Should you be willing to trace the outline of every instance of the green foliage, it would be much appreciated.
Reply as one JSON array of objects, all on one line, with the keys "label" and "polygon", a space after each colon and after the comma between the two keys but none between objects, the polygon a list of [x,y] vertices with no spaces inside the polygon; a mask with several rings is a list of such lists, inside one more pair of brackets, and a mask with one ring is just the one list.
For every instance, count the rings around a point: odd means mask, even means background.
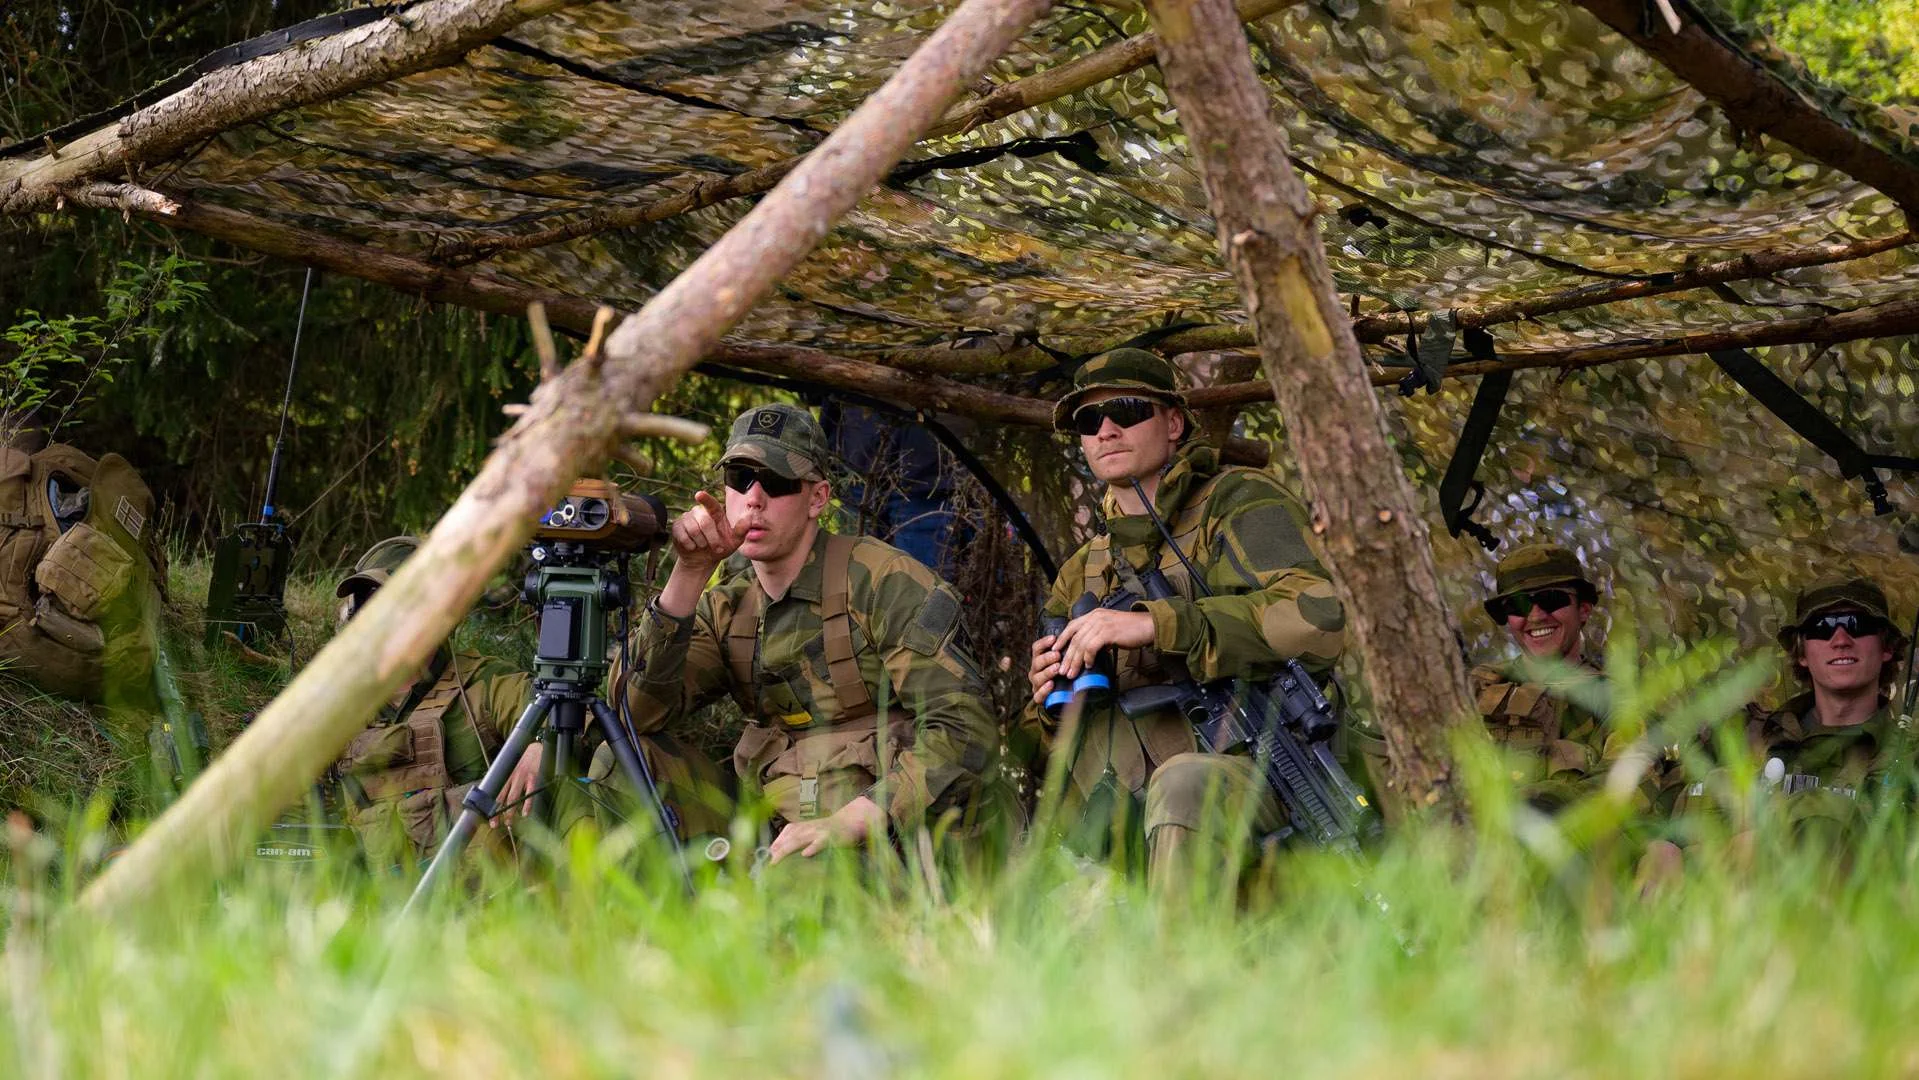
[{"label": "green foliage", "polygon": [[1864,99],[1884,104],[1919,104],[1919,0],[1725,0],[1724,7],[1737,19],[1759,27],[1788,52],[1800,58],[1814,76]]},{"label": "green foliage", "polygon": [[170,251],[143,263],[122,259],[102,288],[104,312],[47,316],[28,308],[0,336],[11,348],[0,354],[0,443],[9,443],[31,422],[57,437],[69,414],[92,403],[103,387],[113,384],[119,370],[134,361],[139,352],[158,354],[170,331],[166,323],[187,313],[207,296],[207,285],[194,277],[202,267],[190,259]]}]

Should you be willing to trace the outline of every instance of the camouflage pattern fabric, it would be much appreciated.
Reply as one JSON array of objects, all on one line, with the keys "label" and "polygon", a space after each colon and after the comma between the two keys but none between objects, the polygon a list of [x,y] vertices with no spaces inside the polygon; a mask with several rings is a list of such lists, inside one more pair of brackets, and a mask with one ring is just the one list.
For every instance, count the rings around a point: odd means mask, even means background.
[{"label": "camouflage pattern fabric", "polygon": [[[1161,480],[1154,503],[1181,549],[1203,577],[1211,595],[1203,597],[1148,515],[1123,516],[1109,492],[1105,504],[1107,533],[1082,547],[1062,566],[1043,609],[1048,616],[1064,616],[1089,590],[1102,598],[1138,579],[1133,568],[1158,567],[1179,595],[1174,599],[1143,601],[1137,608],[1153,615],[1156,641],[1152,647],[1118,652],[1115,688],[1120,691],[1189,675],[1202,682],[1226,678],[1264,679],[1285,658],[1297,657],[1316,673],[1329,671],[1343,649],[1345,620],[1342,606],[1308,542],[1305,509],[1273,476],[1260,470],[1219,467],[1217,452],[1208,446],[1183,448]],[[1083,717],[1071,774],[1077,799],[1089,798],[1109,767],[1122,789],[1140,795],[1157,770],[1177,756],[1199,750],[1191,725],[1174,710],[1129,719],[1116,711]],[[1052,724],[1036,706],[1029,706],[1026,724],[1043,732]],[[1151,807],[1192,802],[1146,794]],[[1147,829],[1176,822],[1147,820]]]},{"label": "camouflage pattern fabric", "polygon": [[[1515,769],[1512,778],[1529,804],[1550,813],[1600,785],[1613,756],[1606,720],[1555,694],[1545,685],[1527,681],[1498,665],[1480,665],[1469,674],[1478,709],[1495,744],[1512,755]],[[1595,665],[1586,664],[1595,679],[1601,678]]]},{"label": "camouflage pattern fabric", "polygon": [[785,820],[825,816],[863,792],[880,798],[896,828],[911,830],[948,810],[968,809],[997,750],[997,732],[981,675],[958,639],[959,598],[929,570],[900,550],[866,537],[855,541],[848,579],[855,659],[868,694],[888,720],[842,721],[823,641],[823,558],[829,534],[820,532],[803,569],[781,599],[763,598],[750,687],[733,685],[727,631],[746,590],[761,588],[751,566],[704,593],[693,616],[675,621],[650,604],[637,631],[642,668],[626,682],[634,725],[640,733],[669,729],[723,694],[733,694],[749,717],[732,759],[742,785],[762,788]]},{"label": "camouflage pattern fabric", "polygon": [[832,457],[824,433],[809,411],[792,405],[777,403],[750,409],[736,417],[720,464],[738,462],[764,466],[789,479],[816,479],[825,475],[825,466]]},{"label": "camouflage pattern fabric", "polygon": [[1769,713],[1755,709],[1748,726],[1748,742],[1756,758],[1769,765],[1776,758],[1784,769],[1777,782],[1766,781],[1773,791],[1785,799],[1787,816],[1801,836],[1813,832],[1828,840],[1840,840],[1866,816],[1877,800],[1888,796],[1910,801],[1915,788],[1909,729],[1885,701],[1863,724],[1830,728],[1819,723],[1809,690]]},{"label": "camouflage pattern fabric", "polygon": [[1183,409],[1187,399],[1179,390],[1176,369],[1166,360],[1142,349],[1120,348],[1095,356],[1077,368],[1073,377],[1073,388],[1056,403],[1052,415],[1053,429],[1063,432],[1072,430],[1071,415],[1090,393],[1104,389],[1137,391]]},{"label": "camouflage pattern fabric", "polygon": [[[359,836],[370,868],[401,867],[430,856],[460,810],[460,801],[482,777],[492,754],[496,752],[531,698],[531,677],[504,661],[468,652],[447,655],[442,672],[421,700],[445,699],[445,707],[438,722],[443,769],[421,769],[412,774],[424,779],[391,784],[432,752],[410,731],[399,711],[407,694],[385,706],[336,764],[341,774],[349,822]],[[482,848],[497,846],[498,833],[482,828],[475,841]]]}]

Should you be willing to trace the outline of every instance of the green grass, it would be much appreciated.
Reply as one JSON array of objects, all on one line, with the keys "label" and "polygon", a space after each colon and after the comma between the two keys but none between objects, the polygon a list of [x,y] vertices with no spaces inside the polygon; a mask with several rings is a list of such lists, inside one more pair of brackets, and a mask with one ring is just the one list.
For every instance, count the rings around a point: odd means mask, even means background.
[{"label": "green grass", "polygon": [[1545,873],[1518,845],[1483,836],[1471,857],[1436,833],[1385,851],[1367,883],[1393,902],[1390,920],[1359,898],[1334,864],[1289,861],[1278,897],[1238,907],[1188,895],[1172,903],[1049,855],[991,881],[897,877],[889,888],[864,884],[843,864],[714,880],[692,900],[608,868],[590,843],[577,846],[560,881],[528,886],[497,878],[405,925],[396,914],[409,882],[293,877],[257,865],[219,886],[161,899],[112,924],[69,913],[12,940],[5,999],[15,1022],[0,1032],[0,1059],[22,1072],[41,1054],[67,1075],[906,1076],[1859,1076],[1908,1074],[1919,1065],[1919,954],[1910,845],[1880,851],[1869,875],[1762,840],[1749,868],[1735,870],[1701,857],[1683,886],[1645,902],[1620,885]]},{"label": "green grass", "polygon": [[[1289,855],[1243,882],[1200,880],[1168,897],[1035,842],[994,872],[926,869],[853,853],[758,873],[707,871],[696,895],[685,897],[654,861],[633,862],[629,835],[536,841],[523,868],[482,868],[409,923],[399,917],[412,878],[249,862],[223,879],[180,887],[106,921],[72,906],[118,832],[100,800],[28,838],[18,818],[5,877],[6,963],[0,975],[0,1076],[343,1076],[1081,1077],[1362,1076],[1392,1077],[1889,1076],[1919,1073],[1919,833],[1896,815],[1867,823],[1844,859],[1795,841],[1771,800],[1746,798],[1752,763],[1733,761],[1720,791],[1731,816],[1688,819],[1687,874],[1673,886],[1642,897],[1622,827],[1598,795],[1557,827],[1529,813],[1501,784],[1502,765],[1482,751],[1467,754],[1478,831],[1420,829],[1394,837],[1360,869],[1314,854]],[[1716,646],[1622,670],[1626,711],[1675,718],[1733,713],[1731,650]],[[218,670],[195,653],[198,670],[237,712],[273,679]],[[317,638],[332,602],[323,581],[296,589],[295,615]],[[509,618],[491,632],[503,650],[519,631]]]}]

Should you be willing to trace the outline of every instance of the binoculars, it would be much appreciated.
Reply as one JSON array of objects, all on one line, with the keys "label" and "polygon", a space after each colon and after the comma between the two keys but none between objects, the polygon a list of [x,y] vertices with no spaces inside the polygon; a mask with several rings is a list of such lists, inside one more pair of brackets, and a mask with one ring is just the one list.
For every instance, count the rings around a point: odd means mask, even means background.
[{"label": "binoculars", "polygon": [[[1114,656],[1112,649],[1104,649],[1098,654],[1093,665],[1074,678],[1056,677],[1042,705],[1048,716],[1057,719],[1071,701],[1084,694],[1087,707],[1102,707],[1111,702],[1113,696]],[[1041,618],[1041,636],[1058,636],[1070,621],[1097,609],[1100,605],[1099,598],[1089,591],[1076,602],[1067,617],[1053,616]]]}]

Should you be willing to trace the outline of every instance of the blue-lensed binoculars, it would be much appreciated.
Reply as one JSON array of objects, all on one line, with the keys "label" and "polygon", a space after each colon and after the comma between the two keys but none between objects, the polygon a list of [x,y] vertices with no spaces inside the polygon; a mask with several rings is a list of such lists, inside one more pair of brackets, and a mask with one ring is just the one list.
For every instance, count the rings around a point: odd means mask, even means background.
[{"label": "blue-lensed binoculars", "polygon": [[[1049,716],[1057,720],[1069,703],[1084,694],[1086,707],[1101,707],[1112,701],[1114,656],[1111,649],[1100,651],[1092,666],[1074,678],[1056,677],[1044,701],[1044,709]],[[1097,609],[1100,605],[1098,597],[1089,591],[1076,602],[1067,617],[1053,616],[1043,617],[1041,621],[1042,636],[1058,636],[1070,621]]]}]

